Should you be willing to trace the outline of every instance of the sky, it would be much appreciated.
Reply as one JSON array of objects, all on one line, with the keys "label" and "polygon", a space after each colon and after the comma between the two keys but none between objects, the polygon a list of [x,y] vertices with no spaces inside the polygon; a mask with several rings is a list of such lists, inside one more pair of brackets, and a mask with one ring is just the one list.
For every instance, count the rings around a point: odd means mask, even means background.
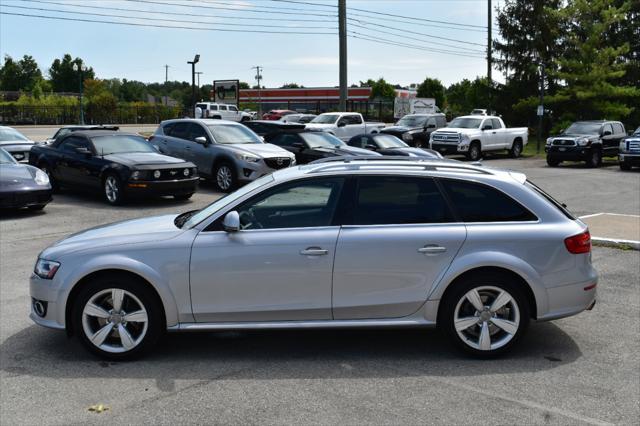
[{"label": "sky", "polygon": [[[255,85],[255,66],[262,66],[263,86],[278,87],[287,83],[298,83],[307,87],[338,86],[337,0],[303,0],[297,1],[252,0],[0,0],[0,55],[21,58],[24,54],[34,56],[45,76],[53,60],[67,53],[82,59],[95,70],[97,79],[122,78],[147,82],[162,82],[165,78],[165,65],[169,65],[168,80],[191,81],[191,66],[186,63],[200,53],[200,62],[196,65],[201,85],[217,79],[238,79]],[[392,84],[407,85],[423,81],[425,77],[439,78],[445,85],[486,75],[487,0],[347,0],[348,56],[348,84],[382,77]],[[95,20],[135,24],[128,25],[72,21],[67,19]],[[66,18],[62,20],[12,15],[8,13]],[[302,32],[306,34],[274,34],[250,31]],[[493,70],[494,80],[502,81],[500,72]],[[201,28],[234,30],[221,32]],[[501,2],[494,0],[493,5],[499,7]],[[179,26],[199,29],[174,28]]]}]

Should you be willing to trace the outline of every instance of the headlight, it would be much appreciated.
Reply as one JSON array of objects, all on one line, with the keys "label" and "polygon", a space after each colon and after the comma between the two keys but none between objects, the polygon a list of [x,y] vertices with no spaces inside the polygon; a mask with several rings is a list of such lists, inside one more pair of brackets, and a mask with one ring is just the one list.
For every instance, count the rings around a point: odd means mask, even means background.
[{"label": "headlight", "polygon": [[37,170],[36,173],[34,180],[35,180],[36,184],[44,186],[45,185],[49,184],[49,178],[46,173],[40,170]]},{"label": "headlight", "polygon": [[60,266],[60,262],[51,261],[43,259],[38,259],[34,269],[34,273],[41,278],[46,279],[52,279]]},{"label": "headlight", "polygon": [[258,162],[260,159],[260,157],[250,154],[238,153],[235,155],[237,159],[248,162]]},{"label": "headlight", "polygon": [[162,173],[158,170],[155,170],[153,174],[154,178],[158,179],[159,177],[160,179],[161,174]]},{"label": "headlight", "polygon": [[578,145],[581,146],[586,146],[590,144],[590,140],[586,138],[581,138],[577,140]]},{"label": "headlight", "polygon": [[189,168],[185,168],[183,172],[183,174],[186,178],[187,177],[190,175],[190,170]]},{"label": "headlight", "polygon": [[136,180],[140,179],[141,175],[141,172],[139,171],[135,171],[131,174],[131,178],[132,180]]},{"label": "headlight", "polygon": [[463,144],[468,144],[470,143],[470,139],[468,135],[466,135],[462,134],[461,136],[460,134],[460,143]]},{"label": "headlight", "polygon": [[626,141],[622,140],[619,144],[619,150],[622,151],[626,150]]},{"label": "headlight", "polygon": [[547,138],[546,141],[546,145],[551,145],[553,141],[553,138]]},{"label": "headlight", "polygon": [[405,132],[407,133],[403,133],[402,138],[402,139],[406,141],[410,141],[413,140],[413,135],[411,133]]}]

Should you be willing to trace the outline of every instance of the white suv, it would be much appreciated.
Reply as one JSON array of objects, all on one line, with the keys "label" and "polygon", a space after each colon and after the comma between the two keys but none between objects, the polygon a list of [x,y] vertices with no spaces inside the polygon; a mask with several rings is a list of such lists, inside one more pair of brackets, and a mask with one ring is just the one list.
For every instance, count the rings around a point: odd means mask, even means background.
[{"label": "white suv", "polygon": [[[206,118],[219,119],[238,122],[250,121],[252,118],[251,114],[243,111],[239,111],[236,105],[206,102],[203,102],[196,104],[195,109],[196,113],[194,118]],[[200,109],[200,116],[198,116],[198,109]]]}]

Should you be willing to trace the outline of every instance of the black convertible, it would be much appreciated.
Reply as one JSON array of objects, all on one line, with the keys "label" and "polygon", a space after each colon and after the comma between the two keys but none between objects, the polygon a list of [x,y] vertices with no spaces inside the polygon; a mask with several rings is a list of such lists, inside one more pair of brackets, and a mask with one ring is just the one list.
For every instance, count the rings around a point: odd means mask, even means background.
[{"label": "black convertible", "polygon": [[77,131],[56,139],[51,145],[35,145],[31,150],[29,162],[44,171],[49,177],[54,190],[59,187],[98,189],[103,193],[107,202],[111,204],[121,204],[126,198],[141,195],[172,195],[175,199],[184,200],[190,198],[197,188],[199,179],[194,163],[161,154],[141,136],[113,131],[98,130],[96,131]]},{"label": "black convertible", "polygon": [[434,158],[442,158],[442,155],[436,151],[429,149],[415,148],[409,146],[398,138],[394,136],[386,134],[363,134],[352,137],[348,142],[348,146],[370,150],[386,156],[404,156]]},{"label": "black convertible", "polygon": [[32,166],[18,163],[8,152],[0,147],[0,208],[18,208],[27,207],[33,210],[42,210],[51,199],[52,190],[47,175],[40,170]]}]

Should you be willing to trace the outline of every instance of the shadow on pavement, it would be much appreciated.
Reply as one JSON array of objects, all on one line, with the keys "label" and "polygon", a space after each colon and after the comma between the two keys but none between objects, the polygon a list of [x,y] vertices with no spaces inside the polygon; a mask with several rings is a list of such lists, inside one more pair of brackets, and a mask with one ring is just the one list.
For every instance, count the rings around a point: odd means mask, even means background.
[{"label": "shadow on pavement", "polygon": [[321,330],[197,333],[168,334],[152,352],[140,360],[128,362],[108,362],[95,357],[87,352],[75,338],[68,339],[65,333],[46,329],[33,325],[7,338],[0,348],[0,369],[12,376],[27,375],[52,378],[122,378],[155,379],[157,387],[164,391],[173,390],[175,380],[256,380],[350,378],[383,378],[425,376],[472,376],[519,372],[533,372],[552,369],[575,361],[583,355],[573,339],[560,328],[552,323],[533,323],[517,347],[504,357],[492,360],[479,360],[468,357],[454,349],[439,331],[433,329]]}]

